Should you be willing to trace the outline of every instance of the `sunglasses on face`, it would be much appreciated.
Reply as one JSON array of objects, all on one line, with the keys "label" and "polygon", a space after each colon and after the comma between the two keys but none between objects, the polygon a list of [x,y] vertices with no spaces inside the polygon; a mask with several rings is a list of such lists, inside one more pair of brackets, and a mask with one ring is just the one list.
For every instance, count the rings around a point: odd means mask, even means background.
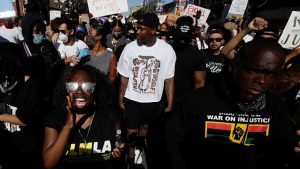
[{"label": "sunglasses on face", "polygon": [[208,42],[210,43],[216,41],[216,42],[220,42],[224,39],[222,38],[208,38]]},{"label": "sunglasses on face", "polygon": [[80,86],[82,90],[86,93],[92,93],[94,90],[96,84],[95,83],[87,82],[67,82],[69,83],[64,83],[66,84],[66,88],[69,93],[73,93],[77,91],[79,88]]},{"label": "sunglasses on face", "polygon": [[59,33],[66,34],[67,30],[58,30],[55,32]]}]

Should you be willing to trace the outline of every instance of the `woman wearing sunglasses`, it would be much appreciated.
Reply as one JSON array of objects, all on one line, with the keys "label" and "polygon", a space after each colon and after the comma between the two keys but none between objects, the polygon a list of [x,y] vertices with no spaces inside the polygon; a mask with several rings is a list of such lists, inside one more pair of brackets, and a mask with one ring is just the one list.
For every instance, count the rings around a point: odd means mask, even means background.
[{"label": "woman wearing sunglasses", "polygon": [[116,168],[116,161],[113,159],[121,156],[121,151],[125,144],[118,139],[122,132],[116,128],[118,120],[117,114],[109,109],[110,101],[108,91],[110,91],[104,76],[91,66],[79,64],[73,67],[67,67],[59,86],[57,87],[55,101],[56,110],[51,113],[44,123],[45,127],[45,134],[43,150],[43,157],[45,168],[65,168],[80,169],[87,168],[91,169],[96,167],[101,169]]}]

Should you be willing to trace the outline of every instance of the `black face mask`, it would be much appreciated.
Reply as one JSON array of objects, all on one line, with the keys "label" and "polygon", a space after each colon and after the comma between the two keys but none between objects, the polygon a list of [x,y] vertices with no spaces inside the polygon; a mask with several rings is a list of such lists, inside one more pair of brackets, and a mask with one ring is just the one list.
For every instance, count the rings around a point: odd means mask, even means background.
[{"label": "black face mask", "polygon": [[190,43],[190,38],[181,38],[175,37],[174,43],[174,47],[178,50],[182,50],[186,48]]},{"label": "black face mask", "polygon": [[95,36],[89,36],[88,35],[87,40],[86,42],[89,48],[92,49],[93,46],[95,42]]},{"label": "black face mask", "polygon": [[122,32],[112,32],[112,35],[114,39],[119,40],[122,36],[123,35]]}]

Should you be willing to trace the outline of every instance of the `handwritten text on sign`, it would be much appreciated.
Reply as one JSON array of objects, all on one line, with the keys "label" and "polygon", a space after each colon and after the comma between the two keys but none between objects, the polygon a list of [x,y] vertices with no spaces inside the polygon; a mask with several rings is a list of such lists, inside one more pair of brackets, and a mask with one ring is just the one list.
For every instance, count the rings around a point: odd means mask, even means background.
[{"label": "handwritten text on sign", "polygon": [[203,8],[195,5],[189,4],[186,9],[184,13],[184,15],[188,16],[192,16],[192,17],[196,15],[197,11],[201,11],[201,16],[199,20],[200,20],[200,23],[205,23],[209,15],[210,11],[209,9]]},{"label": "handwritten text on sign", "polygon": [[288,21],[278,42],[280,43],[283,48],[292,49],[300,45],[300,11],[293,11]]},{"label": "handwritten text on sign", "polygon": [[89,12],[93,14],[94,17],[98,17],[108,15],[119,13],[126,12],[128,11],[128,7],[127,0],[88,0],[88,2]]}]

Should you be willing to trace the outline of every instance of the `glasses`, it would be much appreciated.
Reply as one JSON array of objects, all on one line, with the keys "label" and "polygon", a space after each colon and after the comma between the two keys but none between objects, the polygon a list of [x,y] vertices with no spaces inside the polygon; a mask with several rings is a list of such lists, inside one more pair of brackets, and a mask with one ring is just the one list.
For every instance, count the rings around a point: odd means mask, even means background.
[{"label": "glasses", "polygon": [[58,30],[55,32],[59,33],[66,34],[67,30]]},{"label": "glasses", "polygon": [[80,86],[82,90],[86,93],[92,93],[94,90],[96,84],[95,83],[87,82],[67,82],[69,83],[65,83],[67,91],[70,93],[72,93],[76,92],[79,88]]},{"label": "glasses", "polygon": [[215,41],[218,42],[222,41],[224,39],[222,38],[208,38],[208,42],[210,43]]}]

